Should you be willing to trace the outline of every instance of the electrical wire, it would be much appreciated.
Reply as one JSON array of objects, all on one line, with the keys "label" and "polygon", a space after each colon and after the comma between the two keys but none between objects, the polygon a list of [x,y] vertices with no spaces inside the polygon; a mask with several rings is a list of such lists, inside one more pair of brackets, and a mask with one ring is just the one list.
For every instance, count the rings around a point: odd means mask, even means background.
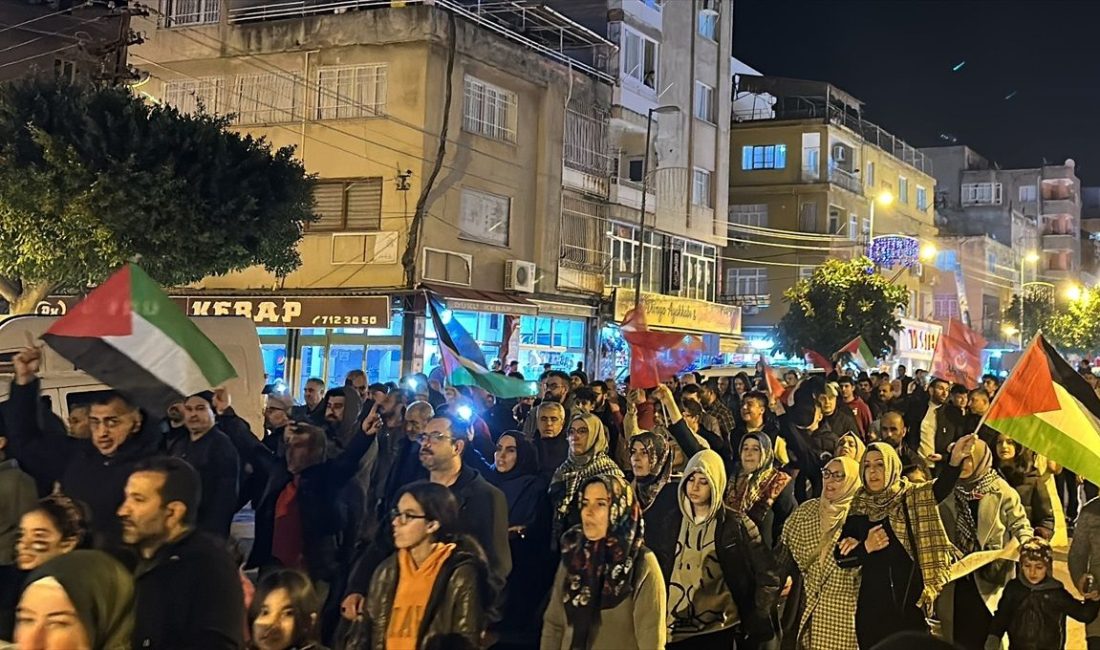
[{"label": "electrical wire", "polygon": [[88,0],[85,2],[72,8],[63,9],[29,19],[23,22],[0,28],[0,34],[11,30],[18,29],[32,23],[52,17],[67,13],[79,9],[81,9],[93,4],[92,0]]}]

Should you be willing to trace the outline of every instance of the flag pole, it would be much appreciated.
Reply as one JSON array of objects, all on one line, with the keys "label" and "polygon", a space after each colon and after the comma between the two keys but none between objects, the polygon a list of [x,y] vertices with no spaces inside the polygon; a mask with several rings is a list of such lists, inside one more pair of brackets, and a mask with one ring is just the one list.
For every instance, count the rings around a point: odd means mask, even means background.
[{"label": "flag pole", "polygon": [[981,430],[989,414],[997,403],[1003,393],[1002,389],[1013,377],[1019,368],[1020,362],[1032,348],[1041,337],[1041,332],[1037,332],[1028,346],[1022,353],[1009,375],[1001,385],[1001,387],[993,397],[989,407],[980,419],[978,424],[972,434]]}]

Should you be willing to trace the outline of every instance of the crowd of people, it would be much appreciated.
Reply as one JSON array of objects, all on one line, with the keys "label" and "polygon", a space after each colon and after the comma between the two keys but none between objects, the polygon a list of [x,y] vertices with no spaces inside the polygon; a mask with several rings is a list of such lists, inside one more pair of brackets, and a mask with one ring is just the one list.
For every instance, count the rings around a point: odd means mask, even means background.
[{"label": "crowd of people", "polygon": [[[1053,577],[1051,545],[1063,513],[1053,486],[1062,469],[980,422],[999,384],[991,375],[974,391],[920,373],[784,374],[781,390],[768,391],[767,368],[723,378],[687,373],[647,390],[550,369],[540,377],[538,398],[498,399],[478,388],[446,386],[419,373],[393,384],[371,383],[356,370],[337,388],[311,378],[299,406],[288,395],[267,394],[264,431],[251,431],[223,390],[192,394],[160,415],[144,412],[118,392],[104,391],[62,423],[40,399],[39,350],[27,348],[13,358],[15,372],[0,435],[0,635],[27,650],[175,648],[280,650],[477,648],[566,650],[681,649],[831,650],[911,647],[1064,648],[1067,616],[1089,623],[1089,649],[1100,648],[1100,596],[1092,568],[1100,559],[1100,502],[1083,506],[1069,559],[1080,600]],[[253,512],[252,534],[240,536],[239,512]]]}]

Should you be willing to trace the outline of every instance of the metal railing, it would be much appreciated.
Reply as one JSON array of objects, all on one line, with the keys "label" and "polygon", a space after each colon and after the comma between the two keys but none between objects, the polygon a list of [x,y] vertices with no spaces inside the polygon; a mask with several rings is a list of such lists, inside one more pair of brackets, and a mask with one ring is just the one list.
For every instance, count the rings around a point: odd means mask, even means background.
[{"label": "metal railing", "polygon": [[863,195],[863,186],[859,177],[853,173],[837,168],[831,168],[829,171],[829,182],[837,185],[847,190],[860,195]]}]

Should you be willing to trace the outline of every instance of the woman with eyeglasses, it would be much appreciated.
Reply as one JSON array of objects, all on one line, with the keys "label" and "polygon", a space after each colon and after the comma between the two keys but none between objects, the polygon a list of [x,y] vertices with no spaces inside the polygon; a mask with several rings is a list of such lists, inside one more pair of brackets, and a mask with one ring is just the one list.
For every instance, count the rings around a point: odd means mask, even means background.
[{"label": "woman with eyeglasses", "polygon": [[778,553],[784,573],[792,576],[798,588],[793,590],[787,601],[787,611],[793,614],[790,631],[794,638],[789,647],[805,650],[829,650],[858,647],[853,614],[856,610],[860,573],[856,568],[841,569],[834,558],[833,549],[837,543],[852,500],[860,486],[859,463],[851,457],[839,453],[823,469],[823,491],[821,497],[806,501],[795,510],[785,524]]},{"label": "woman with eyeglasses", "polygon": [[571,419],[566,430],[569,445],[567,459],[554,474],[549,490],[554,509],[552,542],[559,540],[562,533],[579,523],[579,488],[582,483],[596,476],[613,476],[624,479],[623,472],[608,454],[608,438],[603,424],[597,416],[589,414],[578,414]]},{"label": "woman with eyeglasses", "polygon": [[250,650],[326,650],[319,644],[321,602],[308,577],[299,571],[283,569],[267,575],[261,580],[248,610],[248,622],[252,638]]},{"label": "woman with eyeglasses", "polygon": [[620,476],[603,474],[587,478],[578,485],[580,508],[580,524],[571,527],[561,540],[561,561],[553,582],[553,588],[545,615],[540,646],[541,650],[664,650],[666,637],[665,585],[656,556],[643,545],[639,508],[629,484]]},{"label": "woman with eyeglasses", "polygon": [[404,486],[392,513],[393,539],[397,552],[384,561],[373,574],[363,610],[371,631],[370,649],[375,650],[417,650],[431,643],[433,638],[458,636],[477,648],[487,625],[485,611],[491,600],[487,578],[488,568],[483,549],[469,537],[458,535],[459,504],[449,488],[423,480]]}]

